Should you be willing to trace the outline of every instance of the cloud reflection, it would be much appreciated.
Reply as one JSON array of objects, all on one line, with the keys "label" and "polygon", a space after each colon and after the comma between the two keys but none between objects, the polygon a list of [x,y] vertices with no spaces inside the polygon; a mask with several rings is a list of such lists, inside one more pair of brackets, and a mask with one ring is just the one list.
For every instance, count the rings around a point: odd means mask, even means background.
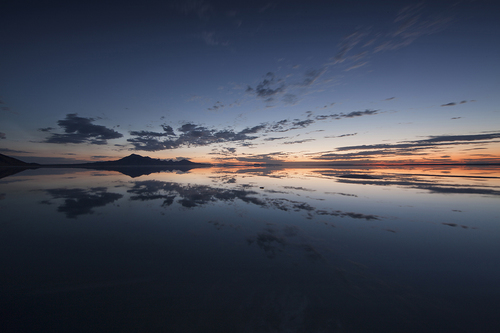
[{"label": "cloud reflection", "polygon": [[[64,213],[67,218],[77,218],[79,215],[94,214],[93,208],[104,206],[117,200],[123,197],[122,194],[107,192],[107,187],[96,187],[87,189],[75,188],[71,189],[63,188],[48,189],[44,191],[53,197],[53,199],[64,199],[64,203],[58,206],[58,212]],[[51,201],[43,201],[40,203],[51,204]]]},{"label": "cloud reflection", "polygon": [[488,185],[482,185],[480,186],[468,184],[455,184],[441,183],[431,179],[425,179],[421,176],[413,175],[386,175],[377,178],[370,176],[359,175],[359,177],[347,177],[339,173],[328,171],[320,171],[319,173],[324,176],[335,177],[337,182],[343,183],[363,185],[388,186],[401,186],[411,188],[426,190],[434,193],[449,194],[469,194],[492,195],[499,196],[500,192],[497,188],[492,186],[490,189]]},{"label": "cloud reflection", "polygon": [[[287,212],[305,213],[307,218],[311,219],[315,216],[329,216],[342,218],[347,217],[355,219],[374,220],[379,220],[383,218],[376,215],[353,212],[348,212],[332,209],[319,209],[304,201],[291,200],[287,198],[277,198],[264,196],[260,193],[249,189],[251,186],[241,186],[235,189],[219,188],[206,185],[185,185],[173,182],[166,182],[154,180],[149,180],[145,181],[136,181],[128,192],[133,194],[129,199],[142,201],[151,200],[163,199],[162,207],[166,207],[172,205],[176,197],[177,203],[186,208],[192,208],[201,206],[219,201],[226,202],[232,202],[237,199],[247,203],[270,209],[272,208]],[[277,194],[283,194],[283,192],[265,190],[264,193]],[[289,187],[289,189],[311,191],[301,187],[299,188]]]}]

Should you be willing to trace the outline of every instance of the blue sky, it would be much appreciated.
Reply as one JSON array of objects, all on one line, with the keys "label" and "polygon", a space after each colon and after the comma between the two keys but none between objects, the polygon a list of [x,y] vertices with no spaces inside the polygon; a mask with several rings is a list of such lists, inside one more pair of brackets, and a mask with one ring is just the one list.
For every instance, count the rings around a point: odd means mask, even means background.
[{"label": "blue sky", "polygon": [[222,162],[310,161],[340,163],[393,162],[500,162],[499,93],[500,26],[493,1],[384,2],[360,1],[259,1],[253,3],[196,0],[192,1],[91,2],[23,1],[2,5],[0,71],[0,153],[31,162],[48,163],[108,160],[135,153],[165,159],[185,157],[195,161]]}]

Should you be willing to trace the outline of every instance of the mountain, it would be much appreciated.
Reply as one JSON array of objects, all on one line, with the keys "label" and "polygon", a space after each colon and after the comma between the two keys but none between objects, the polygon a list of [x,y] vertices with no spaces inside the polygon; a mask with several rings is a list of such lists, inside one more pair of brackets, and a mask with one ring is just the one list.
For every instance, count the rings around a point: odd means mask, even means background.
[{"label": "mountain", "polygon": [[194,168],[211,166],[210,164],[196,163],[185,159],[178,161],[165,161],[135,154],[130,155],[118,160],[88,163],[82,164],[64,165],[64,167],[78,167],[92,169],[117,171],[133,178],[154,173],[165,171],[171,171],[176,170],[186,172]]},{"label": "mountain", "polygon": [[158,159],[154,159],[146,156],[142,156],[137,154],[132,154],[118,160],[112,161],[95,162],[91,163],[80,164],[79,165],[104,167],[105,166],[156,166],[189,166],[204,165],[204,164],[192,162],[186,159],[178,161],[165,161]]},{"label": "mountain", "polygon": [[38,164],[34,163],[27,163],[22,161],[15,158],[10,157],[2,154],[0,154],[0,167],[20,166],[29,167],[35,166],[39,166]]}]

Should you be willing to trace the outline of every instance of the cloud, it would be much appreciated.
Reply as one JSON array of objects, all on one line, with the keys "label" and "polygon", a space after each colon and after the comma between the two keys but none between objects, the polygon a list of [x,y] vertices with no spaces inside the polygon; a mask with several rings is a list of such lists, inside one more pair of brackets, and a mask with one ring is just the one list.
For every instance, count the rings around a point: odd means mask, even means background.
[{"label": "cloud", "polygon": [[345,66],[344,71],[347,72],[367,65],[369,62],[361,59],[368,59],[370,55],[381,52],[397,50],[405,47],[411,44],[420,37],[433,34],[444,30],[452,20],[449,16],[449,12],[444,12],[441,16],[437,16],[434,10],[428,12],[426,7],[421,2],[420,4],[407,6],[401,9],[396,15],[393,22],[386,31],[374,31],[373,27],[359,28],[342,38],[338,45],[338,50],[334,57],[329,59],[334,61],[328,65],[337,65],[341,64]]},{"label": "cloud", "polygon": [[202,38],[208,46],[209,45],[213,46],[220,45],[225,46],[229,45],[229,42],[227,41],[222,41],[218,40],[215,36],[215,32],[208,32],[204,31],[201,36]]},{"label": "cloud", "polygon": [[335,56],[334,58],[335,62],[336,63],[340,63],[344,62],[346,58],[345,59],[346,54],[356,46],[366,35],[366,33],[358,30],[344,37],[339,44],[339,50]]},{"label": "cloud", "polygon": [[288,93],[284,95],[282,100],[283,100],[284,103],[288,105],[293,105],[297,104],[298,100],[297,95]]},{"label": "cloud", "polygon": [[[393,144],[384,144],[364,145],[340,147],[330,152],[321,153],[321,155],[312,157],[312,159],[323,160],[334,160],[338,159],[351,160],[355,160],[379,157],[384,156],[398,156],[421,155],[426,155],[425,150],[432,149],[443,146],[465,145],[472,144],[497,142],[499,141],[491,141],[500,138],[500,133],[489,133],[487,134],[459,135],[451,135],[431,136],[426,139],[410,141],[405,141]],[[355,152],[343,153],[349,151],[357,151]]]},{"label": "cloud", "polygon": [[418,140],[412,141],[403,141],[402,143],[392,144],[388,144],[366,145],[343,147],[337,148],[337,150],[341,151],[363,149],[371,149],[394,148],[404,148],[425,147],[439,145],[447,145],[460,143],[469,144],[477,143],[479,141],[491,140],[500,138],[500,133],[491,133],[487,134],[459,135],[451,135],[431,136],[427,139]]},{"label": "cloud", "polygon": [[288,155],[287,153],[281,152],[273,152],[273,153],[249,155],[241,156],[234,158],[236,160],[241,162],[262,163],[271,163],[282,162]]},{"label": "cloud", "polygon": [[[170,126],[164,126],[165,133],[142,131],[133,131],[129,133],[136,138],[127,139],[135,148],[135,150],[156,151],[170,149],[175,149],[180,147],[205,146],[216,143],[237,142],[248,140],[254,140],[258,136],[251,136],[248,134],[254,134],[260,131],[264,127],[260,125],[249,128],[246,128],[239,132],[236,132],[230,129],[218,130],[210,129],[206,127],[192,123],[186,123],[176,130],[181,133],[176,134]],[[168,137],[162,140],[161,137]]]},{"label": "cloud", "polygon": [[348,71],[359,68],[366,65],[369,62],[365,62],[361,63],[358,63],[351,66],[344,70],[345,71],[347,72]]},{"label": "cloud", "polygon": [[[248,146],[253,145],[249,142],[262,137],[268,133],[277,133],[306,128],[311,125],[319,121],[332,120],[338,120],[378,114],[380,110],[366,110],[362,111],[353,111],[349,113],[344,113],[325,115],[320,115],[313,117],[312,112],[306,112],[306,119],[297,118],[292,120],[288,119],[284,119],[279,121],[262,123],[252,127],[248,127],[238,132],[231,129],[216,130],[192,123],[186,123],[177,129],[177,135],[171,126],[162,125],[164,132],[144,131],[131,131],[130,134],[135,137],[126,140],[133,145],[135,150],[154,151],[181,148],[179,147],[204,146],[219,143],[235,143],[241,146]],[[281,137],[279,138],[265,138],[264,141],[270,141],[287,138]]]},{"label": "cloud", "polygon": [[6,139],[6,134],[2,132],[0,132],[0,139]]},{"label": "cloud", "polygon": [[[452,106],[454,106],[460,104],[464,104],[468,102],[467,100],[463,100],[458,103],[454,102],[446,103],[447,104],[442,104],[441,107]],[[469,101],[472,102],[474,102],[474,100]]]},{"label": "cloud", "polygon": [[339,120],[343,118],[350,118],[359,117],[367,115],[373,115],[378,114],[380,110],[368,110],[368,109],[364,111],[353,111],[347,114],[343,113],[337,114],[323,115],[319,115],[314,118],[319,121],[324,120],[334,119],[335,120]]},{"label": "cloud", "polygon": [[341,114],[341,117],[348,118],[360,117],[360,116],[377,114],[379,110],[367,110],[363,111],[354,111],[347,114]]},{"label": "cloud", "polygon": [[304,128],[314,123],[314,121],[310,119],[301,120],[299,119],[294,119],[294,121],[292,123],[293,127],[291,128]]},{"label": "cloud", "polygon": [[276,2],[269,2],[263,6],[259,9],[259,12],[264,12],[270,9],[272,9],[276,8],[277,4]]},{"label": "cloud", "polygon": [[143,131],[131,131],[130,134],[136,136],[155,137],[162,137],[175,136],[175,134],[171,126],[165,125],[161,125],[164,131],[165,132],[159,132],[147,131],[141,130]]},{"label": "cloud", "polygon": [[303,81],[300,85],[303,86],[309,86],[313,84],[319,77],[325,73],[326,69],[327,68],[321,68],[323,69],[315,70],[310,70],[305,73],[305,77]]},{"label": "cloud", "polygon": [[286,139],[289,137],[271,137],[269,138],[264,138],[264,141],[272,141]]},{"label": "cloud", "polygon": [[49,127],[45,127],[47,128],[40,128],[37,130],[44,132],[50,132],[56,128]]},{"label": "cloud", "polygon": [[209,153],[207,154],[212,155],[217,155],[230,156],[236,154],[236,151],[237,149],[233,147],[223,147],[221,148],[215,148]]},{"label": "cloud", "polygon": [[162,128],[166,134],[167,135],[172,136],[176,135],[175,134],[172,127],[168,125],[162,124],[164,125],[161,125]]},{"label": "cloud", "polygon": [[245,92],[255,94],[259,98],[263,99],[267,102],[270,102],[274,100],[275,96],[282,94],[285,90],[285,84],[282,79],[276,79],[274,72],[268,72],[265,76],[263,80],[254,88],[248,86]]},{"label": "cloud", "polygon": [[430,15],[426,15],[424,3],[419,3],[419,4],[407,6],[401,9],[394,20],[397,26],[397,28],[389,34],[390,39],[377,46],[374,50],[375,53],[383,51],[396,50],[409,45],[420,37],[433,34],[442,31],[448,26],[451,21],[451,17],[430,17]]},{"label": "cloud", "polygon": [[217,101],[213,106],[207,109],[207,110],[212,111],[216,111],[225,107],[225,105],[224,105],[219,101]]},{"label": "cloud", "polygon": [[295,144],[307,142],[314,141],[317,139],[302,139],[304,140],[290,141],[284,142],[284,144]]},{"label": "cloud", "polygon": [[[77,144],[84,143],[100,145],[107,144],[107,140],[121,138],[122,134],[104,126],[92,124],[95,120],[94,118],[86,118],[80,117],[76,114],[67,114],[65,119],[58,121],[58,125],[64,129],[65,134],[54,133],[43,142],[48,143],[64,144],[71,143]],[[45,129],[39,129],[43,131]]]},{"label": "cloud", "polygon": [[323,153],[319,156],[314,156],[310,158],[318,160],[352,160],[363,161],[378,158],[384,156],[398,156],[405,155],[403,156],[414,155],[426,155],[413,150],[408,150],[401,149],[397,150],[383,150],[363,151],[352,153],[339,153],[335,152],[329,153]]},{"label": "cloud", "polygon": [[344,134],[336,136],[326,136],[323,138],[339,138],[343,137],[354,136],[358,134],[359,133],[352,133],[348,134]]},{"label": "cloud", "polygon": [[194,13],[202,20],[206,21],[210,18],[210,14],[214,11],[212,5],[207,2],[203,0],[182,0],[174,4],[174,8],[175,7],[183,13],[187,15],[193,13]]},{"label": "cloud", "polygon": [[0,152],[10,154],[30,154],[33,152],[22,151],[18,150],[14,150],[7,148],[0,148]]}]

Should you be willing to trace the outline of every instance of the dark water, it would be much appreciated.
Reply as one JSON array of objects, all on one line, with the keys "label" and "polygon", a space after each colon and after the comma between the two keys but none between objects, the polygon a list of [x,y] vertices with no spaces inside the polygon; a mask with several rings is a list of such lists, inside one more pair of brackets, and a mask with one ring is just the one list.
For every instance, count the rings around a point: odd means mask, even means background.
[{"label": "dark water", "polygon": [[74,169],[50,169],[28,170],[0,179],[0,323],[2,332],[433,332],[500,332],[500,169],[478,168],[344,169],[201,169],[188,172],[160,172],[133,178],[117,172]]}]

